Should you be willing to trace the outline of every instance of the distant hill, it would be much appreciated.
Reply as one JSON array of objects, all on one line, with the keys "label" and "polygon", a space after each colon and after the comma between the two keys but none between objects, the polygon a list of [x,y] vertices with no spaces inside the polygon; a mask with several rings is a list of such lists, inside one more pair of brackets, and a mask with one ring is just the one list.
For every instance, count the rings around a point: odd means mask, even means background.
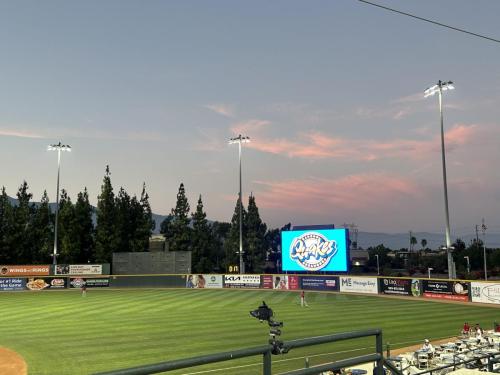
[{"label": "distant hill", "polygon": [[[409,233],[397,233],[393,234],[368,232],[358,232],[358,247],[365,249],[382,244],[386,247],[394,250],[398,250],[402,248],[408,248],[409,244]],[[445,235],[440,233],[420,232],[414,232],[413,235],[418,241],[414,248],[421,249],[420,243],[422,239],[427,239],[427,248],[434,249],[438,249],[445,243]],[[487,232],[486,237],[486,245],[490,248],[500,248],[500,233],[495,233]],[[159,234],[162,221],[168,216],[153,213],[153,218],[155,225],[154,234]],[[476,238],[475,234],[459,234],[451,237],[453,243],[458,237],[468,245]],[[17,199],[9,197],[10,203],[17,206]],[[50,203],[51,210],[55,210],[55,203]],[[38,204],[38,202],[32,202]],[[94,220],[95,223],[95,215]]]}]

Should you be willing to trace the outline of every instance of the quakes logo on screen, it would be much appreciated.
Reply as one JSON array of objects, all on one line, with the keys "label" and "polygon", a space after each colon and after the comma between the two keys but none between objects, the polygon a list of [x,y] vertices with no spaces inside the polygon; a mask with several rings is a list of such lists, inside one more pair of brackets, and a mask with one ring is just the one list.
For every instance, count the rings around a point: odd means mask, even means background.
[{"label": "quakes logo on screen", "polygon": [[292,260],[294,260],[307,270],[314,271],[323,269],[337,252],[337,248],[336,241],[332,240],[329,240],[321,234],[316,232],[308,232],[295,238],[290,247],[290,256]]},{"label": "quakes logo on screen", "polygon": [[282,271],[331,272],[347,272],[349,267],[348,231],[345,229],[315,229],[283,231],[281,234],[282,255],[281,260]]}]

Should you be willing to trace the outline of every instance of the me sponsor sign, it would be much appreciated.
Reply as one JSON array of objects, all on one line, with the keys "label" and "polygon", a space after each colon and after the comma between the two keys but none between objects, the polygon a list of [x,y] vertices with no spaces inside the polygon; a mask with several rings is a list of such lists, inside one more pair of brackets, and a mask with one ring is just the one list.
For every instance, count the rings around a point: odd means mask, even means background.
[{"label": "me sponsor sign", "polygon": [[223,288],[223,281],[222,275],[198,274],[191,274],[186,276],[186,288]]},{"label": "me sponsor sign", "polygon": [[413,296],[418,297],[421,295],[420,288],[419,279],[409,279],[387,278],[379,278],[379,287],[380,293],[385,294],[392,295]]},{"label": "me sponsor sign", "polygon": [[88,288],[92,288],[109,287],[109,278],[105,277],[101,278],[83,278],[77,277],[79,278],[70,278],[69,285],[70,288],[81,288],[84,284]]},{"label": "me sponsor sign", "polygon": [[81,265],[57,265],[55,269],[55,274],[58,275],[102,275],[102,265],[83,264]]},{"label": "me sponsor sign", "polygon": [[469,289],[469,283],[463,282],[444,281],[438,280],[428,280],[422,279],[422,287],[423,297],[427,298],[442,299],[460,301],[468,301],[469,299],[468,293]]},{"label": "me sponsor sign", "polygon": [[26,286],[26,278],[0,278],[0,291],[18,291],[25,290]]},{"label": "me sponsor sign", "polygon": [[339,291],[339,277],[310,276],[301,276],[301,289],[310,290],[318,290],[335,291]]},{"label": "me sponsor sign", "polygon": [[50,265],[20,265],[16,266],[0,265],[0,276],[36,276],[49,275],[50,271]]},{"label": "me sponsor sign", "polygon": [[232,274],[234,275],[224,275],[224,288],[260,288],[261,283],[261,279],[260,275],[248,275],[244,274],[238,275]]},{"label": "me sponsor sign", "polygon": [[340,292],[353,293],[359,293],[378,294],[378,284],[376,278],[356,277],[340,277]]},{"label": "me sponsor sign", "polygon": [[495,304],[500,304],[500,283],[487,283],[471,282],[471,301],[474,302],[486,303]]}]

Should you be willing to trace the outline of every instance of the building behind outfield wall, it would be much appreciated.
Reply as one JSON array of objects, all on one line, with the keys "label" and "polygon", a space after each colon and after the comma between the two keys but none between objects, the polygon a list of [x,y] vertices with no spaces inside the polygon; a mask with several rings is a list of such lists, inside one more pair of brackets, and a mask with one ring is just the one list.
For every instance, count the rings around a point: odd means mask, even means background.
[{"label": "building behind outfield wall", "polygon": [[155,236],[150,239],[150,252],[133,252],[113,253],[112,268],[113,274],[118,275],[129,275],[160,274],[187,274],[191,273],[191,251],[184,251],[170,252],[166,247],[165,241],[163,236]]}]

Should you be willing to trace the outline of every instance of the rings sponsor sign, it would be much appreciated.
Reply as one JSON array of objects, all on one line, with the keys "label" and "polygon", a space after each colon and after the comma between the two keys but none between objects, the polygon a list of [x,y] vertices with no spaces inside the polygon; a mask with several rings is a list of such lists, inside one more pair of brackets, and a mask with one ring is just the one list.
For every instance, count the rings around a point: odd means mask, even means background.
[{"label": "rings sponsor sign", "polygon": [[248,275],[242,274],[244,275],[224,275],[224,288],[259,288],[261,284],[261,279],[260,275]]},{"label": "rings sponsor sign", "polygon": [[359,293],[378,294],[378,284],[376,278],[356,277],[340,277],[340,292],[355,293]]},{"label": "rings sponsor sign", "polygon": [[320,290],[339,291],[339,277],[308,276],[301,276],[301,288],[308,290]]},{"label": "rings sponsor sign", "polygon": [[191,274],[186,276],[186,288],[222,288],[223,286],[222,275],[200,274]]},{"label": "rings sponsor sign", "polygon": [[469,301],[469,283],[464,282],[460,282],[429,280],[424,279],[422,282],[423,297],[427,298],[440,299],[452,300],[459,301]]},{"label": "rings sponsor sign", "polygon": [[26,278],[0,278],[0,291],[18,291],[25,290],[26,286]]},{"label": "rings sponsor sign", "polygon": [[500,283],[487,283],[471,282],[471,298],[472,302],[477,302],[495,304],[500,304]]},{"label": "rings sponsor sign", "polygon": [[22,265],[16,266],[0,265],[0,276],[38,276],[49,275],[50,271],[50,265]]}]

